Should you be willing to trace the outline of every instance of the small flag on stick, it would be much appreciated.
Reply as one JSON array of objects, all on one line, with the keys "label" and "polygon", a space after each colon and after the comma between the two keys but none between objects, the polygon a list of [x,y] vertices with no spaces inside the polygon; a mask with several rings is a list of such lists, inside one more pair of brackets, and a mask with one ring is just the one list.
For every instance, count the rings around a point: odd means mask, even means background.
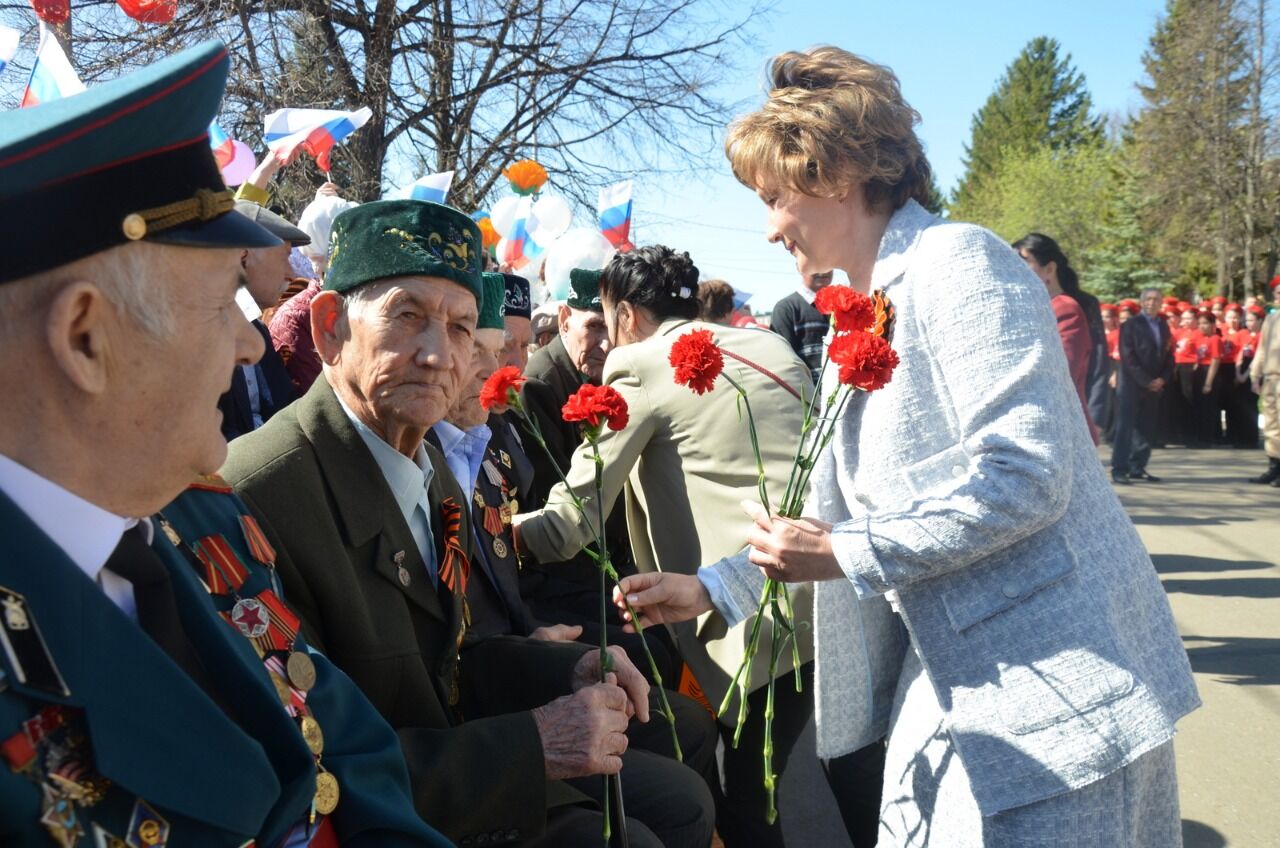
[{"label": "small flag on stick", "polygon": [[327,173],[331,170],[329,156],[333,148],[370,119],[372,112],[368,107],[352,111],[286,108],[273,112],[265,119],[264,138],[273,154],[282,162],[291,158],[300,147],[314,157],[321,170]]},{"label": "small flag on stick", "polygon": [[86,88],[75,72],[55,36],[42,26],[39,45],[28,83],[20,103],[20,108],[31,107],[83,92]]},{"label": "small flag on stick", "polygon": [[609,242],[619,251],[625,252],[634,248],[629,238],[632,216],[632,181],[625,181],[599,190],[598,213],[600,230]]},{"label": "small flag on stick", "polygon": [[425,176],[400,190],[396,195],[397,199],[411,199],[445,204],[455,171],[448,171]]}]

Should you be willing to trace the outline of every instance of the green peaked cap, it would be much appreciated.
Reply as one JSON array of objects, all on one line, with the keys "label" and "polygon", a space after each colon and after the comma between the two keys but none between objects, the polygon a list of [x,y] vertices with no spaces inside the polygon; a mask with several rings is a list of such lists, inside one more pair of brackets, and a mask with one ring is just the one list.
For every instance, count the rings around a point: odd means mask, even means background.
[{"label": "green peaked cap", "polygon": [[331,232],[328,268],[323,287],[327,290],[345,292],[372,281],[403,276],[423,276],[444,278],[462,285],[473,293],[479,304],[483,301],[481,234],[476,224],[465,214],[447,205],[415,200],[389,200],[366,203],[343,212],[334,220]]},{"label": "green peaked cap", "polygon": [[477,329],[504,329],[506,281],[502,273],[490,272],[483,272],[483,279],[484,290],[478,316]]},{"label": "green peaked cap", "polygon": [[601,270],[594,270],[575,268],[570,271],[570,280],[567,304],[570,308],[600,311],[604,311],[599,296],[599,285],[602,274]]}]

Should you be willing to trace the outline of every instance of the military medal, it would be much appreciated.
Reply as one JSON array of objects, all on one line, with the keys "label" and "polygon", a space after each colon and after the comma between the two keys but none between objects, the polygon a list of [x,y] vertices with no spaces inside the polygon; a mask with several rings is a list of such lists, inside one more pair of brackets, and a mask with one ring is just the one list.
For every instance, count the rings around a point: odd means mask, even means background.
[{"label": "military medal", "polygon": [[74,802],[48,784],[43,785],[42,814],[40,820],[55,842],[63,848],[72,848],[85,833],[79,821]]},{"label": "military medal", "polygon": [[318,756],[324,751],[324,737],[319,724],[311,715],[305,715],[300,720],[299,725],[302,736],[312,753]]},{"label": "military medal", "polygon": [[512,461],[510,455],[504,450],[499,449],[498,454],[503,465],[508,468],[512,468]]},{"label": "military medal", "polygon": [[154,848],[167,845],[171,825],[160,814],[145,801],[139,798],[135,803],[131,817],[128,833],[124,843],[131,848]]},{"label": "military medal", "polygon": [[316,790],[313,803],[316,811],[323,815],[328,815],[337,807],[340,793],[338,781],[332,774],[326,771],[318,771],[316,777]]},{"label": "military medal", "polygon": [[494,537],[492,546],[495,554],[499,559],[504,559],[508,556],[509,550],[505,542],[500,537]]},{"label": "military medal", "polygon": [[129,848],[124,840],[110,833],[98,824],[94,824],[93,828],[94,844],[95,848]]},{"label": "military medal", "polygon": [[251,639],[255,639],[266,633],[268,628],[267,616],[264,611],[262,603],[255,598],[242,598],[236,602],[231,611],[231,619],[242,634]]},{"label": "military medal", "polygon": [[308,691],[314,686],[316,679],[316,671],[314,663],[309,655],[303,651],[295,651],[289,654],[286,664],[286,669],[290,683],[301,691]]},{"label": "military medal", "polygon": [[501,487],[504,482],[504,478],[492,461],[487,459],[481,464],[489,483],[496,487]]}]

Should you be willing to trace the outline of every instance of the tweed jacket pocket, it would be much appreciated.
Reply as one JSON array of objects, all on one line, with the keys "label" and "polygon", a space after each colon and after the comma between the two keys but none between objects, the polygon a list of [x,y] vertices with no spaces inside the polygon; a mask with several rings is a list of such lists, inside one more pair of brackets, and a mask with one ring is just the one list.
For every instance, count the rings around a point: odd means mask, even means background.
[{"label": "tweed jacket pocket", "polygon": [[919,497],[949,482],[964,478],[969,472],[969,457],[962,445],[956,444],[904,468],[901,472],[907,487],[914,496]]},{"label": "tweed jacket pocket", "polygon": [[1017,735],[1031,734],[1080,716],[1125,696],[1133,690],[1135,683],[1132,673],[1108,662],[1091,651],[1080,648],[1063,650],[1054,656],[1022,665],[1007,665],[1001,669],[1000,684],[1003,694],[994,700],[1004,725]]},{"label": "tweed jacket pocket", "polygon": [[951,624],[957,633],[962,633],[977,624],[1014,607],[1041,590],[1065,578],[1075,570],[1077,564],[1075,554],[1063,538],[1056,534],[1039,533],[1011,546],[998,555],[977,566],[951,573],[944,579],[954,584],[942,592],[941,598]]}]

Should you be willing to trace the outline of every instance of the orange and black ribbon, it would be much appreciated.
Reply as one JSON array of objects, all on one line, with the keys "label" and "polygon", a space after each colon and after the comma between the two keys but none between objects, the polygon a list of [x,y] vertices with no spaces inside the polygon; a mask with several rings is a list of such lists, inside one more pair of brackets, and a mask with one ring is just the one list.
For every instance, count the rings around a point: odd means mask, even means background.
[{"label": "orange and black ribbon", "polygon": [[462,509],[452,498],[445,498],[441,505],[441,514],[445,538],[443,560],[438,571],[441,580],[455,595],[464,596],[469,575],[470,562],[460,542],[460,533]]},{"label": "orange and black ribbon", "polygon": [[[204,569],[205,582],[213,594],[237,594],[248,577],[248,571],[225,538],[219,535],[211,535],[199,540],[193,547]],[[252,640],[261,652],[292,650],[301,622],[269,587],[255,597],[267,609],[268,629],[263,635]],[[235,627],[229,612],[220,612],[221,616]]]}]

